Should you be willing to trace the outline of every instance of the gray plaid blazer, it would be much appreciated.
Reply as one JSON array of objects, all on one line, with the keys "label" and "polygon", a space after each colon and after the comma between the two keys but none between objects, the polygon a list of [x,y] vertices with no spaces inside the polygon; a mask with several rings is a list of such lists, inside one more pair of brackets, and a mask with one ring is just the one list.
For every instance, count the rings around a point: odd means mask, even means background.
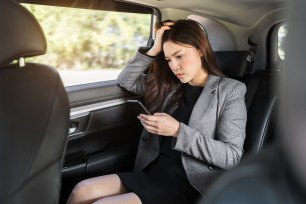
[{"label": "gray plaid blazer", "polygon": [[[245,100],[246,86],[239,81],[224,77],[209,75],[208,80],[203,90],[194,107],[188,124],[180,123],[180,127],[178,136],[173,143],[173,149],[181,152],[182,163],[190,183],[196,189],[203,195],[207,188],[215,178],[218,175],[224,170],[232,167],[238,163],[243,153],[243,147],[245,136],[245,129],[247,118],[247,114]],[[137,52],[123,70],[118,77],[118,81],[119,85],[132,92],[143,95],[146,89],[144,81],[145,77],[143,73],[150,65],[154,59]],[[144,130],[141,137],[146,139],[141,139],[138,148],[135,164],[135,171],[140,171],[158,157],[159,153],[159,136],[151,134]],[[164,107],[171,96],[171,93],[165,101]]]}]

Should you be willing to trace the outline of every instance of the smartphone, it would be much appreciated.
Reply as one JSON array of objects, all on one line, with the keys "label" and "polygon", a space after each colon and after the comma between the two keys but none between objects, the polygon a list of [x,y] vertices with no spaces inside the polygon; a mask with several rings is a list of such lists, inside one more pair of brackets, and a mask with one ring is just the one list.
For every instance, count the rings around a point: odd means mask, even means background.
[{"label": "smartphone", "polygon": [[138,113],[136,114],[142,114],[151,115],[149,111],[146,108],[141,102],[142,101],[136,100],[127,100],[127,103],[131,104],[133,109]]}]

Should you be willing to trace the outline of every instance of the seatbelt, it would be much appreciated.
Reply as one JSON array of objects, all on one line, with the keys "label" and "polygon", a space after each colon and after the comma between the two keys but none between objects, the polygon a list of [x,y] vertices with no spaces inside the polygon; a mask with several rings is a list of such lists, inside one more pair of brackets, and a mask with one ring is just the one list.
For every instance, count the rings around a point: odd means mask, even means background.
[{"label": "seatbelt", "polygon": [[253,41],[253,37],[251,35],[248,40],[248,44],[250,45],[249,53],[246,60],[247,60],[247,64],[246,66],[245,73],[250,74],[252,73],[252,67],[256,59],[256,55],[258,44]]}]

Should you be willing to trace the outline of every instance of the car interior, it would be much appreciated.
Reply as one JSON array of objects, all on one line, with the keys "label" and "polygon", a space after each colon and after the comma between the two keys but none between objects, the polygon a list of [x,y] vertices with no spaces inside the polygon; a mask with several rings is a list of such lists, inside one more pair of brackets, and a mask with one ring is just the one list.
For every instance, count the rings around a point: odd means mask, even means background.
[{"label": "car interior", "polygon": [[[25,58],[46,53],[46,40],[40,26],[34,17],[25,9],[15,2],[9,1],[0,1],[1,30],[0,85],[1,98],[0,107],[1,117],[0,121],[1,141],[1,203],[40,203],[42,198],[49,200],[52,203],[56,203],[59,195],[58,187],[61,183],[61,175],[63,158],[66,147],[69,124],[69,104],[68,97],[60,77],[56,70],[49,65],[45,65],[36,63],[25,63]],[[16,63],[11,63],[12,60],[16,60]],[[27,30],[26,34],[23,30]]]},{"label": "car interior", "polygon": [[[55,8],[69,8],[96,11],[111,11],[121,13],[133,13],[149,16],[149,23],[142,25],[149,30],[144,46],[152,46],[154,39],[154,27],[156,22],[168,19],[189,19],[197,21],[204,27],[213,49],[219,67],[225,75],[243,82],[248,87],[245,99],[248,114],[243,160],[254,155],[278,141],[276,130],[276,119],[278,115],[278,95],[277,86],[284,61],[280,45],[284,40],[280,32],[287,24],[288,1],[282,0],[259,1],[255,0],[237,1],[192,0],[186,1],[164,0],[42,0],[0,0],[0,24],[2,28],[0,34],[1,46],[0,50],[1,130],[1,141],[11,145],[1,147],[2,155],[11,155],[0,161],[7,161],[7,170],[3,178],[7,179],[6,186],[1,186],[1,203],[40,203],[42,199],[49,203],[65,203],[72,189],[79,181],[91,177],[132,170],[142,128],[141,124],[137,118],[137,113],[126,100],[144,100],[141,96],[131,93],[120,87],[115,79],[74,85],[64,87],[58,74],[56,65],[52,60],[35,63],[23,59],[38,55],[51,55],[47,50],[51,45],[46,43],[50,32],[45,31],[43,21],[39,21],[40,10],[31,10],[29,5],[39,5]],[[46,175],[34,176],[38,172],[42,173],[41,169],[46,170]],[[90,19],[93,25],[100,24],[96,19]],[[98,42],[104,35],[90,40]],[[15,120],[7,124],[8,118]],[[36,182],[35,186],[27,186],[27,182],[31,185]],[[67,40],[74,37],[66,35]],[[44,191],[38,190],[44,185]],[[62,26],[60,32],[66,31]],[[116,53],[116,48],[110,51]],[[118,34],[123,35],[127,30]],[[129,62],[123,60],[123,64]],[[136,46],[134,52],[138,51]]]}]

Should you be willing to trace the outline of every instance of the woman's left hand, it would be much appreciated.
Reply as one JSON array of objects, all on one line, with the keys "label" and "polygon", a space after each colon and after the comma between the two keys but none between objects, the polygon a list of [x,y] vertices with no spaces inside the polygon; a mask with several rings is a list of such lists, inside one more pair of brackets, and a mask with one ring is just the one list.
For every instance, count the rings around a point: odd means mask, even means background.
[{"label": "woman's left hand", "polygon": [[154,115],[150,115],[140,114],[138,118],[142,123],[148,132],[164,136],[171,136],[176,137],[178,136],[179,128],[180,123],[172,117],[169,115],[165,113],[154,113]]}]

